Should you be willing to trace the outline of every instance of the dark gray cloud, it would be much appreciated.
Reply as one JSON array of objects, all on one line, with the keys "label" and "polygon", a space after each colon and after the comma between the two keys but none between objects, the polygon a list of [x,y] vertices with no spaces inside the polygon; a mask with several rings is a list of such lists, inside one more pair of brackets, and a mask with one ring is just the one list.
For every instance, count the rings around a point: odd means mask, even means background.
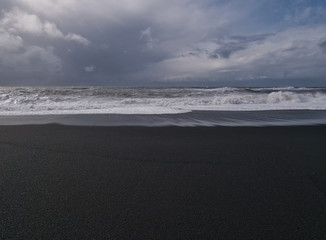
[{"label": "dark gray cloud", "polygon": [[216,41],[220,46],[220,47],[216,49],[211,53],[209,55],[210,58],[216,58],[214,59],[221,58],[228,58],[230,57],[232,53],[246,49],[251,45],[249,44],[258,44],[260,43],[268,37],[269,37],[273,34],[261,34],[257,35],[245,36],[239,35],[231,36],[225,40],[226,39]]},{"label": "dark gray cloud", "polygon": [[319,44],[319,46],[322,50],[326,52],[326,40],[322,40]]},{"label": "dark gray cloud", "polygon": [[[299,76],[318,78],[325,76],[326,70],[320,62],[326,61],[324,36],[326,25],[321,21],[312,25],[300,23],[309,23],[312,18],[310,13],[324,12],[322,4],[285,5],[279,19],[284,19],[284,23],[280,22],[275,23],[275,19],[265,17],[261,11],[265,4],[271,5],[271,1],[251,0],[245,4],[239,0],[226,1],[224,0],[208,1],[183,0],[177,1],[145,0],[125,0],[119,1],[97,0],[92,1],[78,0],[3,0],[0,4],[1,9],[0,22],[0,85],[141,85],[183,83],[213,82],[242,81],[286,78],[293,79]],[[293,11],[289,14],[288,7],[293,7]]]},{"label": "dark gray cloud", "polygon": [[228,58],[232,55],[231,54],[237,51],[243,50],[247,48],[247,46],[243,44],[235,43],[225,43],[227,44],[223,44],[223,46],[217,49],[212,53],[210,55],[211,58],[216,58],[216,59],[221,57],[222,58]]}]

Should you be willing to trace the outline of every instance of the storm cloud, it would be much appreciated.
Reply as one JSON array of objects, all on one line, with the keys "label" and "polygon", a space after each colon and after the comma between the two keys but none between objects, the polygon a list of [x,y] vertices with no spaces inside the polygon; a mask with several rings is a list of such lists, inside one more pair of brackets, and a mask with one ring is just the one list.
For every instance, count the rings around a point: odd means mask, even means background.
[{"label": "storm cloud", "polygon": [[319,1],[284,1],[281,5],[278,1],[256,0],[243,1],[207,0],[203,1],[187,0],[172,1],[152,0],[124,0],[118,1],[96,0],[92,1],[80,0],[5,0],[0,3],[1,10],[0,21],[0,85],[134,85],[138,86],[155,85],[182,85],[233,84],[265,82],[270,85],[272,80],[286,83],[314,85],[321,82],[325,83],[326,69],[325,39],[326,27],[326,3]]}]

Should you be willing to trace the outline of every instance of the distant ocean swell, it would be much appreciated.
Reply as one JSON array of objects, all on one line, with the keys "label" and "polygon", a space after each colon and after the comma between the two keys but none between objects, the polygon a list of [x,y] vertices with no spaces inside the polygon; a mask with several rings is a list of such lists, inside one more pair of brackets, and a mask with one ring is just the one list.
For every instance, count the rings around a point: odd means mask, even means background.
[{"label": "distant ocean swell", "polygon": [[29,87],[23,88],[0,88],[0,116],[27,115],[93,114],[148,114],[152,115],[159,114],[177,114],[186,113],[194,111],[263,111],[280,110],[326,110],[326,88],[296,88],[292,87],[280,88],[230,88],[226,87],[222,88],[118,88],[96,87],[41,87],[35,88]]}]

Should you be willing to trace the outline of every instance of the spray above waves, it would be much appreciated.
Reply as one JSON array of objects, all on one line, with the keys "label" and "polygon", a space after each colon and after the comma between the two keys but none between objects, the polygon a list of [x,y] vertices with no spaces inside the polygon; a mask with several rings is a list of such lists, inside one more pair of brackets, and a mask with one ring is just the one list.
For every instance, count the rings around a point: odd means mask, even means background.
[{"label": "spray above waves", "polygon": [[274,110],[326,110],[326,88],[296,88],[292,87],[280,88],[231,88],[227,87],[223,88],[117,88],[95,87],[57,87],[37,88],[27,87],[25,88],[0,88],[0,115],[40,115],[63,114],[173,114],[190,112],[194,110],[217,111],[251,111]]}]

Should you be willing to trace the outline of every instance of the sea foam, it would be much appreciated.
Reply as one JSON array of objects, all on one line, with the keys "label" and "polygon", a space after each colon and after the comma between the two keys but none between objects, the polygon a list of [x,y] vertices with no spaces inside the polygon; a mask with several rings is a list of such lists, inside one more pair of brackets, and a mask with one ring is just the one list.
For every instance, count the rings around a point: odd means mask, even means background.
[{"label": "sea foam", "polygon": [[278,88],[232,88],[228,87],[220,88],[118,88],[96,87],[42,87],[34,88],[30,87],[22,88],[8,88],[2,87],[0,90],[0,115],[47,115],[70,114],[174,114],[190,112],[195,110],[208,111],[257,111],[280,110],[326,110],[326,88],[296,88],[292,87]]}]

